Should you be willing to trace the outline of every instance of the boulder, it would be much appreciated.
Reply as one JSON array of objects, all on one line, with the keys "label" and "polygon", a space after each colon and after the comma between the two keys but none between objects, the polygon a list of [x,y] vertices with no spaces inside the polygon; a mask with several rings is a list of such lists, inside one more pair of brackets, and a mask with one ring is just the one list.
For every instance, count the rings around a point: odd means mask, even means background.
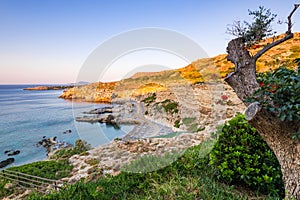
[{"label": "boulder", "polygon": [[17,151],[14,151],[10,153],[8,153],[8,156],[12,156],[17,155],[20,153],[20,150],[15,150]]},{"label": "boulder", "polygon": [[13,158],[9,158],[0,162],[0,168],[6,167],[8,165],[14,162],[16,160]]}]

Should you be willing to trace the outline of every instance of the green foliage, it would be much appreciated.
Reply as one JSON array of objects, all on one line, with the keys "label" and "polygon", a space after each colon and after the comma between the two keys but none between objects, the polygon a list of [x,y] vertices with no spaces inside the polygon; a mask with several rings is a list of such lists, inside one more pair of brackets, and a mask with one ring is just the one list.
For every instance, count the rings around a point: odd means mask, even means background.
[{"label": "green foliage", "polygon": [[61,150],[55,152],[50,158],[53,159],[65,159],[69,158],[74,155],[79,154],[80,154],[87,151],[91,149],[91,146],[85,141],[79,139],[75,142],[75,146],[72,148],[61,149]]},{"label": "green foliage", "polygon": [[[296,70],[288,69],[285,67],[281,67],[271,72],[263,73],[258,75],[257,79],[261,86],[261,88],[256,91],[250,101],[257,101],[266,109],[274,113],[283,121],[300,121],[300,73]],[[270,98],[273,103],[270,102],[266,96]]]},{"label": "green foliage", "polygon": [[73,167],[72,165],[69,165],[68,161],[64,160],[54,161],[56,160],[51,160],[47,161],[41,161],[28,164],[20,166],[8,168],[8,170],[10,170],[32,175],[50,179],[55,179],[57,180],[68,176],[70,173]]},{"label": "green foliage", "polygon": [[266,143],[256,131],[246,120],[244,115],[239,114],[227,124],[223,126],[222,131],[219,136],[219,139],[215,145],[210,155],[210,164],[216,168],[218,178],[232,184],[242,184],[252,189],[255,189],[263,193],[277,194],[284,195],[284,188],[282,180],[281,168],[276,157],[273,152]]},{"label": "green foliage", "polygon": [[174,114],[172,113],[178,113],[178,103],[170,100],[168,99],[166,100],[162,102],[161,102],[163,107],[165,111],[166,112]]},{"label": "green foliage", "polygon": [[[273,113],[282,121],[289,123],[299,123],[300,119],[300,76],[299,69],[293,70],[294,69],[289,69],[283,66],[278,68],[271,72],[262,73],[257,75],[257,80],[261,86],[258,90],[254,92],[253,96],[248,98],[247,101],[252,102],[258,101],[265,109]],[[297,129],[293,135],[293,138],[298,138],[300,141],[300,129]],[[300,66],[300,59],[298,58],[293,61]]]},{"label": "green foliage", "polygon": [[14,193],[13,187],[12,189],[6,189],[5,186],[8,182],[9,181],[0,178],[0,198],[2,199],[4,197],[9,196],[9,195]]},{"label": "green foliage", "polygon": [[248,10],[249,14],[249,15],[253,17],[253,22],[251,23],[244,21],[243,23],[239,21],[234,22],[231,26],[227,28],[227,32],[237,37],[241,37],[245,40],[244,41],[247,46],[250,46],[260,41],[266,37],[269,37],[277,33],[273,31],[271,25],[274,20],[275,20],[276,16],[276,15],[271,13],[270,9],[267,9],[261,6],[260,6],[258,10],[254,11]]},{"label": "green foliage", "polygon": [[149,104],[156,100],[156,93],[153,93],[152,95],[142,100],[142,102],[147,103],[145,104]]},{"label": "green foliage", "polygon": [[180,126],[180,120],[176,120],[174,123],[174,127],[177,128],[181,127]]},{"label": "green foliage", "polygon": [[[187,149],[183,156],[179,158],[171,164],[157,171],[146,173],[136,173],[122,172],[116,176],[108,176],[105,178],[100,178],[93,182],[85,182],[81,181],[73,185],[70,185],[62,189],[58,192],[53,192],[45,195],[36,193],[32,194],[27,198],[30,200],[43,200],[72,199],[76,200],[83,199],[88,199],[92,200],[101,199],[128,199],[132,200],[149,199],[225,199],[232,200],[249,199],[249,196],[242,194],[230,186],[220,183],[213,178],[214,170],[209,164],[208,166],[209,160],[207,153],[207,149],[210,149],[213,143],[210,141],[207,143]],[[262,199],[275,199],[273,195],[272,197],[263,196]]]},{"label": "green foliage", "polygon": [[121,171],[125,171],[139,173],[144,173],[154,171],[158,169],[162,168],[174,162],[180,155],[180,153],[177,153],[175,152],[171,154],[168,153],[163,156],[158,156],[148,155],[140,157],[129,164],[121,168]]}]

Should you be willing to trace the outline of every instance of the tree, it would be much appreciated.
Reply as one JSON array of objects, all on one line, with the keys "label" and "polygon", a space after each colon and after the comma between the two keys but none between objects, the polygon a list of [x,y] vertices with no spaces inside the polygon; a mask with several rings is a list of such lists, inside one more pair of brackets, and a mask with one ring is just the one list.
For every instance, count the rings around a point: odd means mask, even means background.
[{"label": "tree", "polygon": [[[235,71],[229,74],[224,80],[233,88],[237,95],[244,103],[247,107],[245,112],[246,118],[252,126],[256,128],[259,133],[274,152],[281,166],[281,170],[283,175],[283,179],[288,198],[292,197],[293,198],[300,199],[300,141],[293,139],[293,133],[297,132],[300,127],[300,123],[296,121],[282,121],[272,112],[266,109],[258,102],[249,103],[245,100],[250,97],[260,88],[256,75],[256,61],[265,53],[272,48],[292,38],[293,38],[291,17],[300,5],[296,3],[291,13],[289,14],[287,23],[288,27],[284,37],[274,41],[259,51],[254,55],[251,56],[247,48],[262,39],[273,34],[270,24],[274,21],[276,16],[271,14],[270,10],[266,10],[261,6],[258,11],[249,11],[249,15],[253,15],[253,20],[252,24],[245,22],[235,22],[228,32],[238,37],[228,42],[227,53],[228,53],[227,60],[231,61],[235,66]],[[271,106],[272,104],[272,99],[266,95],[260,98],[266,98]]]}]

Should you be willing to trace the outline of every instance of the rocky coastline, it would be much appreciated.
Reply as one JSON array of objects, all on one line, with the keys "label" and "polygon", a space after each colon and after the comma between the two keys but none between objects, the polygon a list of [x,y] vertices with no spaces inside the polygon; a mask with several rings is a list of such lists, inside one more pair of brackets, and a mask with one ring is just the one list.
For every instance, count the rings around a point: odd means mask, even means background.
[{"label": "rocky coastline", "polygon": [[[44,136],[43,135],[43,139],[38,142],[37,145],[38,146],[42,146],[46,149],[47,153],[48,158],[49,157],[54,153],[59,150],[73,147],[74,146],[66,142],[58,140],[56,136],[52,138],[53,137],[47,138]],[[68,130],[63,133],[70,133],[69,130]]]},{"label": "rocky coastline", "polygon": [[[230,119],[238,112],[242,112],[244,108],[242,104],[231,89],[225,84],[221,82],[216,83],[196,84],[187,84],[171,85],[166,89],[152,90],[149,92],[139,92],[130,93],[132,88],[125,91],[121,88],[116,88],[116,83],[95,83],[88,86],[81,86],[64,91],[61,98],[91,102],[104,102],[110,105],[86,111],[75,117],[77,121],[89,123],[103,123],[112,125],[116,128],[124,124],[131,124],[135,127],[122,138],[117,138],[105,146],[100,146],[93,149],[84,154],[72,156],[69,161],[74,167],[71,175],[63,180],[73,183],[83,178],[92,179],[96,176],[105,176],[105,174],[110,174],[115,175],[124,170],[124,166],[137,159],[149,156],[156,156],[161,157],[167,154],[173,154],[178,157],[188,147],[199,144],[210,137],[211,133],[215,132],[217,125],[221,124]],[[50,139],[44,138],[38,143],[47,149],[48,153],[52,151],[53,147],[57,144],[54,138]]]}]

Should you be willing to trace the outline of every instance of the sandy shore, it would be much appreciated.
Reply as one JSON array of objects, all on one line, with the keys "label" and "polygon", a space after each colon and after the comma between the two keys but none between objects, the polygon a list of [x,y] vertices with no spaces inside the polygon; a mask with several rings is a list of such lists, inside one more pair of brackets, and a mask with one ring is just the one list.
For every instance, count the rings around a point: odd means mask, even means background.
[{"label": "sandy shore", "polygon": [[131,100],[120,100],[116,102],[113,102],[111,106],[104,108],[95,109],[84,113],[89,115],[86,115],[80,117],[76,117],[77,121],[94,123],[97,122],[105,123],[120,126],[118,125],[130,124],[134,124],[135,126],[123,139],[125,140],[142,138],[146,138],[165,135],[169,133],[173,132],[172,126],[168,124],[160,124],[148,119],[144,117],[145,109],[143,104],[137,101]]}]

